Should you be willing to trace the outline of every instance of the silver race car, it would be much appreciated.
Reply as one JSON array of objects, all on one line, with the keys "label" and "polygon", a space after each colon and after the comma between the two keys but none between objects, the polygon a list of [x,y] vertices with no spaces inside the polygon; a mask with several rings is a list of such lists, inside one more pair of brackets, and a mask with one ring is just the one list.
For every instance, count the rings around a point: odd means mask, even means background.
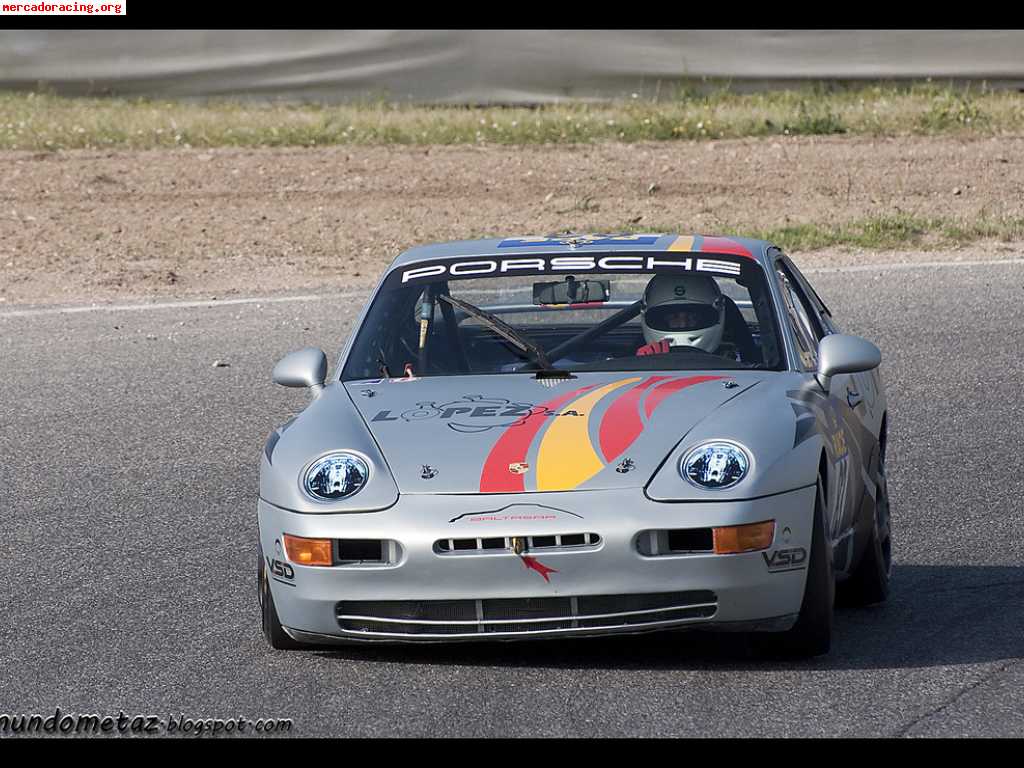
[{"label": "silver race car", "polygon": [[258,505],[260,601],[264,634],[275,649],[351,641],[402,642],[533,639],[695,628],[751,632],[774,652],[811,656],[829,650],[836,595],[854,604],[878,603],[888,594],[891,565],[890,520],[885,476],[886,400],[879,373],[880,351],[867,340],[841,334],[826,305],[782,251],[766,242],[735,238],[667,235],[593,235],[456,242],[410,249],[391,264],[364,310],[329,382],[324,352],[306,348],[283,357],[273,372],[277,384],[311,389],[307,408],[269,436],[262,456]]}]

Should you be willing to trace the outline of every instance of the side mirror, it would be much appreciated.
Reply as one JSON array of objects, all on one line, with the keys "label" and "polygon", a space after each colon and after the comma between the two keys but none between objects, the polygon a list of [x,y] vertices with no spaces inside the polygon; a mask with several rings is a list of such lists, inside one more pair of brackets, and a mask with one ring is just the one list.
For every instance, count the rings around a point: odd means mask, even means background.
[{"label": "side mirror", "polygon": [[288,354],[275,365],[272,376],[275,383],[288,387],[295,387],[312,388],[314,396],[318,396],[323,387],[327,372],[327,361],[325,353],[319,348],[308,347]]},{"label": "side mirror", "polygon": [[860,337],[840,334],[831,334],[824,337],[819,344],[816,379],[824,390],[828,391],[831,377],[837,374],[862,372],[879,367],[881,360],[881,352],[874,344]]}]

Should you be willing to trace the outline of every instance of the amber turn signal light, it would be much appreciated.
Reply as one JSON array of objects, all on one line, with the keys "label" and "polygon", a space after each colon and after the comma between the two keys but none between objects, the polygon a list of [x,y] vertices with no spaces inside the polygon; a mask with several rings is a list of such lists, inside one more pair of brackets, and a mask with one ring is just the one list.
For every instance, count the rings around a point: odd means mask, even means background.
[{"label": "amber turn signal light", "polygon": [[332,566],[332,541],[328,539],[316,539],[300,537],[284,534],[284,544],[288,559],[296,564],[308,566]]},{"label": "amber turn signal light", "polygon": [[774,533],[774,520],[744,525],[713,528],[713,546],[715,554],[730,554],[754,551],[766,549],[771,545]]}]

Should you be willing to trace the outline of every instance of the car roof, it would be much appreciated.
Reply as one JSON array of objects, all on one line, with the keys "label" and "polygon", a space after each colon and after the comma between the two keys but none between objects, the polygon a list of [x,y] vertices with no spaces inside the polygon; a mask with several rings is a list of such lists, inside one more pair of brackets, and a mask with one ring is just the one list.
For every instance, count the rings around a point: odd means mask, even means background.
[{"label": "car roof", "polygon": [[766,253],[773,244],[765,240],[727,236],[638,233],[634,234],[574,234],[466,240],[424,245],[405,250],[393,261],[388,270],[420,262],[453,258],[515,256],[537,253],[550,254],[566,253],[651,252],[671,252],[703,254],[724,254],[744,256],[755,260],[767,268]]}]

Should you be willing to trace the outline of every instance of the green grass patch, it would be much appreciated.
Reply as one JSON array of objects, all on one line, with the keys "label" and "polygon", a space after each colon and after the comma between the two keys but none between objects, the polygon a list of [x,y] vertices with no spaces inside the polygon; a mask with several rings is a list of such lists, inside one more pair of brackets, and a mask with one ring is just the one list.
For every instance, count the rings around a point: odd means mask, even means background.
[{"label": "green grass patch", "polygon": [[794,251],[819,249],[834,246],[846,246],[868,249],[892,249],[920,245],[924,237],[938,229],[941,225],[935,220],[906,215],[884,215],[831,225],[825,224],[802,224],[779,227],[760,233],[760,237],[774,242],[784,249]]},{"label": "green grass patch", "polygon": [[987,218],[965,221],[936,217],[921,217],[905,214],[877,216],[833,224],[805,224],[772,228],[756,235],[791,251],[803,251],[838,246],[875,250],[895,250],[919,247],[940,248],[955,247],[986,239],[994,239],[1006,242],[1024,239],[1024,217]]},{"label": "green grass patch", "polygon": [[[718,235],[730,235],[768,240],[788,252],[810,251],[833,247],[845,247],[869,250],[904,250],[922,247],[941,249],[961,246],[982,240],[991,239],[1007,242],[1024,240],[1024,217],[979,218],[970,222],[939,217],[922,217],[906,214],[872,216],[846,222],[828,223],[801,223],[763,229],[753,229],[727,225],[712,233]],[[601,227],[594,231],[644,233],[689,232],[691,228],[685,225]]]},{"label": "green grass patch", "polygon": [[1024,125],[1024,95],[1015,92],[922,83],[907,85],[816,85],[801,89],[742,94],[723,86],[702,94],[693,88],[680,88],[672,98],[652,101],[639,98],[607,103],[573,103],[532,108],[418,106],[380,101],[343,105],[254,103],[234,101],[183,102],[109,97],[63,98],[46,92],[26,93],[0,92],[0,149],[44,151],[79,148],[250,147],[391,144],[441,145],[460,144],[571,144],[598,141],[643,141],[700,140],[785,135],[904,135],[1020,133]]}]

